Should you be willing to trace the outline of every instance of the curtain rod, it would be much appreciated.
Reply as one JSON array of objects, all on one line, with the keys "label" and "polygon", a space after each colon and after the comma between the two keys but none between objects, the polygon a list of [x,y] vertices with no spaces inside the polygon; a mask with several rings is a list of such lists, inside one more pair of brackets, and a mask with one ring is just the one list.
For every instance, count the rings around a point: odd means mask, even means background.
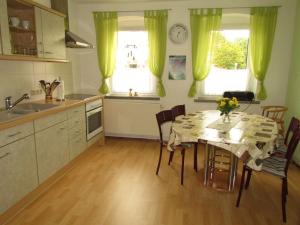
[{"label": "curtain rod", "polygon": [[[281,5],[276,5],[274,6],[256,6],[250,7],[252,6],[238,7],[216,7],[214,8],[227,9],[249,9],[253,8],[266,7],[276,7],[280,8],[283,6]],[[215,7],[203,7],[203,9],[212,9]],[[198,9],[202,9],[200,8],[189,8],[188,10]]]},{"label": "curtain rod", "polygon": [[148,10],[127,10],[129,11],[123,10],[119,10],[121,11],[116,10],[115,12],[123,13],[124,12],[129,12],[127,13],[134,12],[141,12],[155,10],[165,10],[170,11],[173,9],[152,9]]}]

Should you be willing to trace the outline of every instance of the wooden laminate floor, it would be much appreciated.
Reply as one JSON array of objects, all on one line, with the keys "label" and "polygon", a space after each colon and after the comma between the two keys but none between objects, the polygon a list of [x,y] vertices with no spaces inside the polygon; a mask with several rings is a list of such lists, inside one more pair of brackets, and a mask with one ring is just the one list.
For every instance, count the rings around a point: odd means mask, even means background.
[{"label": "wooden laminate floor", "polygon": [[[280,194],[281,186],[280,179],[261,173],[254,173],[249,190],[244,192],[240,208],[234,207],[237,195],[237,190],[233,193],[222,192],[203,186],[203,148],[200,148],[199,155],[200,171],[196,174],[193,169],[193,151],[187,151],[186,156],[185,177],[184,186],[180,186],[180,152],[175,153],[173,164],[170,168],[167,164],[168,154],[164,152],[162,164],[159,176],[154,175],[158,157],[159,146],[157,141],[108,138],[105,147],[93,148],[84,154],[73,169],[49,190],[11,221],[8,225],[220,225],[249,225],[254,224],[261,225],[265,224],[272,225],[281,224],[281,213]],[[289,180],[289,192],[287,207],[288,224],[300,225],[300,172],[296,166],[292,165],[290,169]]]}]

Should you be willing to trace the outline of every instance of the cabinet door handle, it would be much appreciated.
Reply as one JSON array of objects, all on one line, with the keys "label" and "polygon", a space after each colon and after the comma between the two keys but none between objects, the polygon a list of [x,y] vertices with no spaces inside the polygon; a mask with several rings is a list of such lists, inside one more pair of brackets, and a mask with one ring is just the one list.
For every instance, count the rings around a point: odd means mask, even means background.
[{"label": "cabinet door handle", "polygon": [[43,53],[48,54],[53,54],[53,52],[46,51]]},{"label": "cabinet door handle", "polygon": [[78,124],[79,123],[78,119],[76,122],[75,120],[75,124]]},{"label": "cabinet door handle", "polygon": [[65,130],[65,127],[61,127],[60,130]]},{"label": "cabinet door handle", "polygon": [[22,133],[23,132],[21,132],[20,131],[15,133],[7,136],[10,138],[13,137]]},{"label": "cabinet door handle", "polygon": [[10,155],[9,151],[8,153],[3,154],[5,155],[0,156],[0,159],[2,159],[8,156],[9,155]]}]

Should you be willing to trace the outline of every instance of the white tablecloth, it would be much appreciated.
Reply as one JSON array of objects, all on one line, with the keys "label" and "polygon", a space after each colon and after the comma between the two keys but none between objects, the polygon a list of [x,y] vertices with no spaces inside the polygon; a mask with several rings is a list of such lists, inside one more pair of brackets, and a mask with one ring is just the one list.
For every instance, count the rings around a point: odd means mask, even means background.
[{"label": "white tablecloth", "polygon": [[207,111],[201,111],[178,117],[173,123],[169,140],[168,149],[172,152],[175,146],[185,142],[198,142],[198,140],[203,140],[212,145],[228,150],[244,161],[251,168],[257,170],[261,170],[262,166],[262,159],[267,158],[273,152],[273,148],[278,131],[276,122],[259,115],[252,115],[241,112],[232,112],[230,115],[230,123],[225,123],[217,110],[209,110]]}]

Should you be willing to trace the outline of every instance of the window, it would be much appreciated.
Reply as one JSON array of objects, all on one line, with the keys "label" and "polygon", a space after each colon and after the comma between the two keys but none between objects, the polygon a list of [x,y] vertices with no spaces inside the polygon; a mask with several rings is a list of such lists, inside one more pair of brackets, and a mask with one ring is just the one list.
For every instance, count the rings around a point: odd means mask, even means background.
[{"label": "window", "polygon": [[203,91],[205,95],[222,95],[224,91],[244,91],[249,89],[249,81],[250,79],[247,62],[248,51],[249,29],[227,29],[219,32],[216,41],[216,47],[214,52],[213,57],[212,67],[210,73],[204,82],[204,91]]},{"label": "window", "polygon": [[147,64],[148,50],[148,41],[147,32],[143,31],[118,31],[118,37],[117,62],[114,74],[111,80],[112,92],[116,94],[128,94],[130,89],[132,89],[132,93],[136,92],[139,94],[151,94],[155,93],[155,78],[150,71]]}]

